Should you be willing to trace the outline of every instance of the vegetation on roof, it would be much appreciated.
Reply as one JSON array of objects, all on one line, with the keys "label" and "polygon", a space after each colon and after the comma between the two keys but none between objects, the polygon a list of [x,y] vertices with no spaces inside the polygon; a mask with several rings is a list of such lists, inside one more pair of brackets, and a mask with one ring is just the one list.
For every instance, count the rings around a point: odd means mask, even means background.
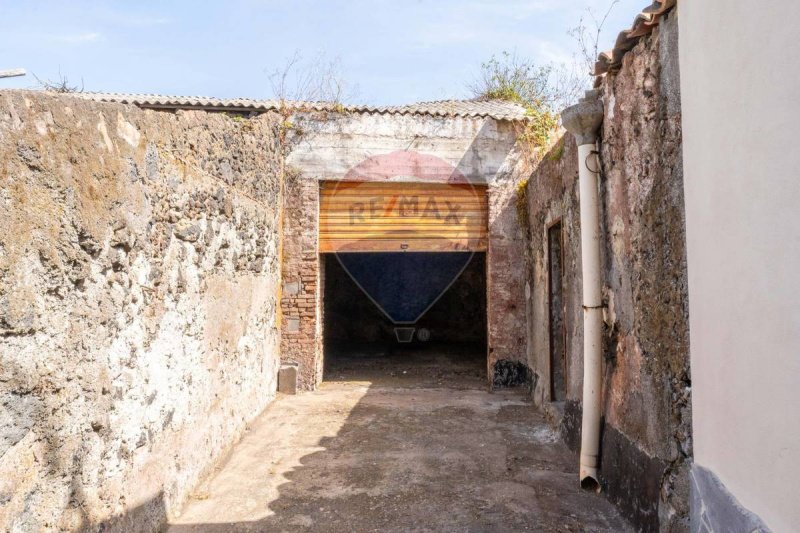
[{"label": "vegetation on roof", "polygon": [[566,76],[553,65],[537,65],[532,61],[523,59],[504,50],[500,56],[493,56],[481,65],[481,70],[478,79],[471,87],[474,96],[481,100],[502,100],[516,103],[524,107],[528,118],[519,135],[520,141],[526,141],[536,148],[548,146],[552,133],[558,128],[560,109],[564,103],[574,99],[576,88],[575,83],[565,83]]}]

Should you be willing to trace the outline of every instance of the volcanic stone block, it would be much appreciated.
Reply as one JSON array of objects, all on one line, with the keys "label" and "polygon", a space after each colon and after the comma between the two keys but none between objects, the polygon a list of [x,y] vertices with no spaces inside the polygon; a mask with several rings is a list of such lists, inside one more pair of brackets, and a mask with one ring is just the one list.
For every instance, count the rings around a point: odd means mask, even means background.
[{"label": "volcanic stone block", "polygon": [[280,366],[278,377],[278,391],[285,394],[296,394],[298,382],[298,364],[284,364]]}]

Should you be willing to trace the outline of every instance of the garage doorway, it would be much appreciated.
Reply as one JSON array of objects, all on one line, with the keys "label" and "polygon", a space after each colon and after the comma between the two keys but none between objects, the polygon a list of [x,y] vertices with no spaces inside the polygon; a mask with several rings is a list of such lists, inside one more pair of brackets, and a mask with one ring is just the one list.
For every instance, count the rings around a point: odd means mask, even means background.
[{"label": "garage doorway", "polygon": [[487,349],[486,294],[487,203],[485,186],[414,183],[347,183],[325,182],[320,191],[320,263],[322,273],[322,325],[324,380],[368,380],[372,382],[425,382],[430,385],[485,386]]},{"label": "garage doorway", "polygon": [[[324,271],[323,298],[324,380],[348,380],[391,381],[422,380],[437,384],[459,382],[486,383],[486,272],[485,253],[473,253],[460,275],[414,324],[396,324],[349,274],[345,266],[335,254],[323,254],[321,259]],[[405,293],[406,288],[413,285],[421,272],[410,270],[398,280],[395,271],[386,275],[386,285],[396,291],[397,299],[389,304],[403,306],[415,293]],[[371,255],[363,257],[369,265],[397,259],[390,254]],[[407,337],[398,337],[398,328],[408,328]],[[442,265],[429,257],[430,264]]]}]

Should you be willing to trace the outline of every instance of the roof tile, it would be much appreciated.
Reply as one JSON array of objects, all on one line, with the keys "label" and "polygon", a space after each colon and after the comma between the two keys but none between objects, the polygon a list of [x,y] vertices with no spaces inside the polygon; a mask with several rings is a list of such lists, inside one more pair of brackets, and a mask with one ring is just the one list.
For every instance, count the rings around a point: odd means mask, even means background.
[{"label": "roof tile", "polygon": [[441,117],[487,118],[512,121],[525,120],[527,116],[525,108],[519,104],[497,100],[447,100],[417,103],[399,106],[344,105],[324,102],[307,102],[271,100],[259,100],[244,98],[222,99],[209,97],[191,96],[190,97],[148,94],[134,94],[87,92],[74,95],[95,101],[133,104],[143,108],[182,109],[200,109],[214,111],[255,112],[276,111],[287,108],[294,111],[343,112],[363,114],[418,115]]},{"label": "roof tile", "polygon": [[635,18],[630,28],[621,32],[618,36],[613,49],[599,54],[594,70],[594,76],[601,76],[609,72],[614,72],[620,68],[624,55],[633,48],[640,38],[651,33],[659,23],[661,18],[675,6],[677,0],[654,0],[651,5],[644,8]]}]

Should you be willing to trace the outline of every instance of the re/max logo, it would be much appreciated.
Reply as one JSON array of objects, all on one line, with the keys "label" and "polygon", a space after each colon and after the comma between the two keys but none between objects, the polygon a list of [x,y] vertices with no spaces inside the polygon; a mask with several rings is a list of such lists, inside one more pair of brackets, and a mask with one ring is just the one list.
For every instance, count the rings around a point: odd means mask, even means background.
[{"label": "re/max logo", "polygon": [[445,224],[461,224],[460,208],[458,204],[445,199],[437,199],[433,196],[401,195],[392,195],[387,203],[384,196],[377,196],[363,202],[352,202],[349,207],[349,216],[350,226],[359,223],[363,223],[368,219],[386,218],[392,216],[436,219],[441,221]]}]

